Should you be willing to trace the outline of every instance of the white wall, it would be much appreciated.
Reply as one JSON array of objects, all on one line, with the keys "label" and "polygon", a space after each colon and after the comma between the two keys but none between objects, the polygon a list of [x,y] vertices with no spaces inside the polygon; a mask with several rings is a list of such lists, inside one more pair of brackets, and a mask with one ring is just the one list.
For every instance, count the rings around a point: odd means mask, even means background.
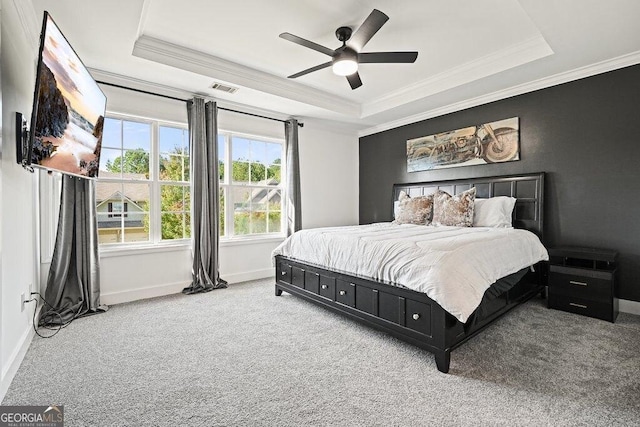
[{"label": "white wall", "polygon": [[36,255],[39,246],[36,241],[38,204],[36,200],[37,176],[24,170],[15,162],[15,112],[22,112],[29,119],[31,113],[37,55],[37,40],[32,40],[23,29],[20,16],[13,1],[1,0],[1,52],[2,132],[0,208],[0,266],[1,307],[0,320],[0,400],[4,394],[27,349],[32,337],[31,320],[33,303],[21,311],[21,293],[28,295],[32,289],[37,289],[37,268]]},{"label": "white wall", "polygon": [[[15,163],[15,112],[20,111],[30,118],[36,67],[39,23],[31,20],[35,15],[29,2],[18,0],[0,0],[0,20],[2,47],[0,76],[2,101],[1,105],[0,225],[0,400],[3,397],[33,337],[31,321],[33,303],[22,312],[20,303],[22,292],[28,297],[31,291],[44,291],[55,235],[59,197],[54,179],[44,173],[30,174]],[[306,126],[299,129],[303,228],[358,223],[358,138],[355,131],[338,130],[329,123],[299,118]],[[188,246],[177,247],[135,251],[101,252],[101,291],[103,303],[110,304],[178,292],[191,281],[191,254]],[[222,243],[220,250],[220,267],[222,277],[232,283],[273,275],[270,253],[282,239],[267,239],[259,241]],[[130,114],[181,123],[186,123],[186,107],[182,103],[105,86],[109,112]],[[283,123],[219,111],[219,129],[279,138],[285,136]]]},{"label": "white wall", "polygon": [[[0,219],[0,400],[4,394],[27,349],[33,335],[31,321],[33,303],[22,312],[20,302],[22,292],[28,296],[31,291],[44,290],[56,230],[58,194],[55,180],[45,174],[30,174],[15,163],[15,111],[23,112],[29,118],[31,110],[36,66],[39,22],[29,21],[35,14],[30,3],[17,0],[1,0],[0,21],[2,46],[0,75],[2,100],[1,108]],[[299,118],[306,126],[299,129],[303,228],[358,223],[358,138],[355,131],[338,130],[330,123]],[[181,291],[191,280],[191,254],[188,246],[168,248],[101,253],[102,303],[110,304]],[[221,276],[231,283],[273,275],[270,254],[282,239],[267,239],[259,241],[222,243],[220,251]],[[186,108],[183,103],[106,87],[109,112],[130,114],[181,123],[186,123]],[[219,111],[219,129],[282,138],[285,126],[281,123]]]},{"label": "white wall", "polygon": [[[333,130],[330,123],[301,119],[306,125],[299,129],[303,228],[333,225],[358,224],[358,139],[356,131]],[[101,252],[101,299],[106,305],[178,292],[190,283],[191,273],[191,255],[189,247],[180,247],[119,252]],[[265,240],[222,242],[220,249],[220,267],[221,277],[231,283],[273,276],[270,253],[283,239],[271,239]],[[107,110],[112,112],[181,123],[187,123],[186,108],[184,103],[103,85],[107,98]],[[219,110],[219,129],[284,139],[284,123],[247,116]],[[43,273],[49,266],[43,265]],[[234,105],[233,109],[242,109]]]},{"label": "white wall", "polygon": [[101,253],[100,260],[101,302],[105,304],[112,304],[170,294],[179,292],[190,282],[190,273],[191,259],[189,247],[182,247],[170,249],[134,250],[120,251],[113,253]]},{"label": "white wall", "polygon": [[358,206],[359,190],[359,164],[358,139],[356,133],[333,128],[329,122],[306,119],[303,127],[299,131],[300,166],[302,202],[302,228],[312,228],[326,226],[353,225],[358,224],[359,218]]}]

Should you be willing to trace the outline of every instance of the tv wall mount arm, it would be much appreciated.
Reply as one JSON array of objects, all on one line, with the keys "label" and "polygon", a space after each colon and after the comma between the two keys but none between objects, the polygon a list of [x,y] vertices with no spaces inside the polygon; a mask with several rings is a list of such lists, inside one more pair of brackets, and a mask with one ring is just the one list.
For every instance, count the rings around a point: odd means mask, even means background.
[{"label": "tv wall mount arm", "polygon": [[16,162],[24,167],[23,168],[33,173],[34,169],[31,165],[29,154],[29,148],[30,132],[28,129],[27,122],[22,113],[16,112]]}]

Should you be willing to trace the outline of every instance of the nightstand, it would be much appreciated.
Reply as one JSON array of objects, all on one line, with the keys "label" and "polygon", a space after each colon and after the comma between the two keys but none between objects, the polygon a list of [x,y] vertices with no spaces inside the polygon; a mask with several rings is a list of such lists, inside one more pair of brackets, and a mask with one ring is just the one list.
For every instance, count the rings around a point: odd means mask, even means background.
[{"label": "nightstand", "polygon": [[615,296],[615,281],[617,252],[612,250],[576,247],[558,247],[549,249],[548,307],[614,322],[619,312],[618,300]]}]

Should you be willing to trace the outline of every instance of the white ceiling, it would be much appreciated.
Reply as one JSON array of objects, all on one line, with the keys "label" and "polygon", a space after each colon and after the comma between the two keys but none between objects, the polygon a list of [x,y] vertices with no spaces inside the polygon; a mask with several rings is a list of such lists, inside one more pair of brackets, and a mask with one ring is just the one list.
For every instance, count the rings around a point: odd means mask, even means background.
[{"label": "white ceiling", "polygon": [[[640,0],[339,0],[32,0],[33,16],[25,25],[37,36],[43,11],[47,9],[96,79],[183,97],[189,92],[217,97],[221,105],[241,106],[250,111],[263,110],[281,116],[311,117],[342,122],[365,134],[640,62]],[[363,51],[419,51],[415,64],[360,64],[363,86],[352,91],[344,77],[335,76],[329,68],[292,80],[285,77],[328,60],[327,56],[279,38],[280,33],[289,32],[333,49],[341,46],[334,34],[338,26],[358,27],[375,7],[391,18],[372,39]],[[241,88],[234,94],[226,94],[209,88],[214,80]]]}]

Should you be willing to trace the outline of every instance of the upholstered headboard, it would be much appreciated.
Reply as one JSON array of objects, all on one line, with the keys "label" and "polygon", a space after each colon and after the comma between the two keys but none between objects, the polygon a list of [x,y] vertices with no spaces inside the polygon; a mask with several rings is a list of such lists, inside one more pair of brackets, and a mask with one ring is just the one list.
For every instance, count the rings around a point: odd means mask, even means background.
[{"label": "upholstered headboard", "polygon": [[449,180],[414,183],[394,184],[393,189],[393,202],[397,201],[401,191],[405,191],[410,197],[433,194],[439,189],[455,195],[476,186],[476,198],[487,198],[499,196],[511,196],[517,199],[513,215],[513,223],[514,227],[528,230],[533,232],[542,240],[543,234],[544,187],[544,172],[530,174]]}]

